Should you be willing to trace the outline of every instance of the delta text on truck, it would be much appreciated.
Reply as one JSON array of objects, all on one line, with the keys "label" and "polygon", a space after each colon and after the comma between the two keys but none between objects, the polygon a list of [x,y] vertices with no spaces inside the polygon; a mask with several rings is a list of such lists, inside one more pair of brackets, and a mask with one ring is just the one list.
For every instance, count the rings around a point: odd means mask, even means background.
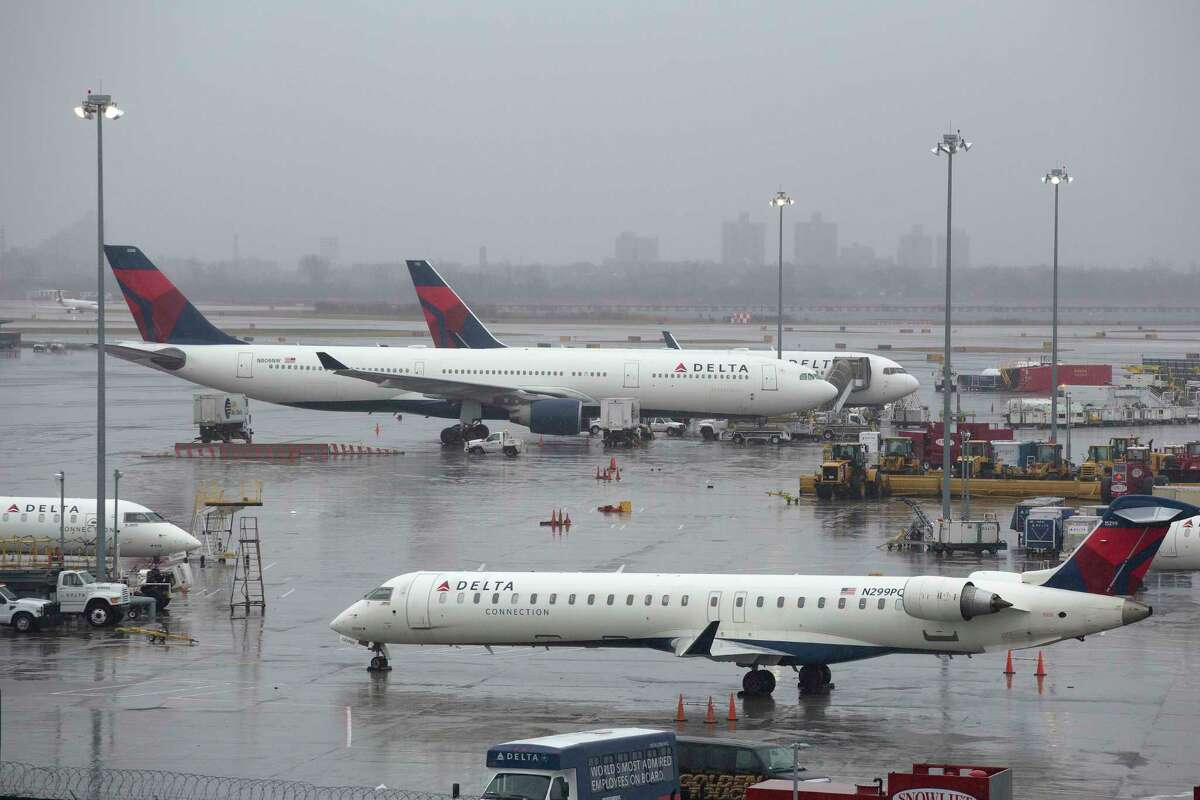
[{"label": "delta text on truck", "polygon": [[492,771],[489,781],[481,800],[679,800],[679,785],[674,733],[641,728],[613,728],[555,735],[500,744],[488,749],[485,765]]}]

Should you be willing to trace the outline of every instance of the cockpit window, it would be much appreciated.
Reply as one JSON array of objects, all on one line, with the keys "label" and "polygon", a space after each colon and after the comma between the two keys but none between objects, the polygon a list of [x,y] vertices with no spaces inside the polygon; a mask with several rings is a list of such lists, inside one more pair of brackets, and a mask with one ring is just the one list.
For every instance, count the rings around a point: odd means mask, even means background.
[{"label": "cockpit window", "polygon": [[883,374],[887,375],[898,374],[907,374],[907,371],[903,367],[897,366],[895,367],[885,367],[883,370]]},{"label": "cockpit window", "polygon": [[125,523],[157,522],[164,521],[162,517],[155,512],[126,512],[123,517]]},{"label": "cockpit window", "polygon": [[374,590],[367,595],[365,599],[379,601],[390,601],[393,591],[392,587],[383,586]]}]

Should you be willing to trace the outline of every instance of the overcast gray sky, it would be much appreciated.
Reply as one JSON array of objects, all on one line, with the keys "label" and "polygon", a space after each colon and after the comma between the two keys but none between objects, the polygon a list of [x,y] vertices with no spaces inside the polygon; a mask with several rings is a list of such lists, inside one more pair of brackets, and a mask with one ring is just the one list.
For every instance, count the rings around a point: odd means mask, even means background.
[{"label": "overcast gray sky", "polygon": [[842,244],[859,241],[890,255],[910,223],[944,226],[945,167],[928,149],[952,122],[977,147],[956,163],[956,221],[970,232],[973,263],[1043,263],[1049,260],[1049,193],[1038,178],[1062,160],[1079,179],[1063,195],[1063,263],[1137,266],[1154,257],[1185,265],[1200,259],[1200,178],[1195,85],[1200,69],[1200,2],[713,3],[606,0],[601,3],[194,2],[4,2],[0,5],[1,219],[11,246],[28,246],[94,208],[94,131],[69,112],[88,87],[111,92],[128,115],[105,129],[109,240],[141,244],[150,254],[226,258],[237,231],[243,255],[293,261],[325,235],[340,236],[343,261],[428,257],[473,262],[482,243],[493,260],[562,262],[610,257],[614,235],[626,229],[660,236],[663,259],[717,259],[720,222],[744,210],[765,221],[769,197],[781,186],[796,198],[792,220],[819,209],[840,224]]}]

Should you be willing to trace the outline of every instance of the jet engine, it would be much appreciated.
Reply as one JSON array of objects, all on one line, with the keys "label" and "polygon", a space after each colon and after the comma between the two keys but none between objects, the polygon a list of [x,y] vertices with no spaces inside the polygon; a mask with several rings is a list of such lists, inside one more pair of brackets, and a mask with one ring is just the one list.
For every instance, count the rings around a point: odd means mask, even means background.
[{"label": "jet engine", "polygon": [[904,587],[903,608],[910,616],[926,620],[952,622],[969,620],[975,617],[998,612],[1013,605],[992,592],[980,589],[968,580],[941,576],[921,576],[908,579]]},{"label": "jet engine", "polygon": [[555,398],[533,401],[521,407],[511,415],[511,420],[529,428],[533,434],[574,435],[582,431],[582,402],[576,399],[562,398]]}]

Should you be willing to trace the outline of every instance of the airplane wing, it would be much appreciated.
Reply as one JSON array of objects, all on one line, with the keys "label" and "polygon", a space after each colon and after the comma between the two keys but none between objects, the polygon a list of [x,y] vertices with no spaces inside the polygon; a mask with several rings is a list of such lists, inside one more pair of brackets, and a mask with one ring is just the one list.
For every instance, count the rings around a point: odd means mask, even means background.
[{"label": "airplane wing", "polygon": [[351,369],[326,352],[318,352],[317,356],[323,368],[340,376],[368,381],[386,388],[393,388],[451,400],[472,400],[491,405],[503,407],[512,407],[531,400],[551,398],[563,398],[576,399],[586,403],[595,403],[594,399],[587,395],[569,388],[548,386],[534,386],[514,387],[445,378]]}]

